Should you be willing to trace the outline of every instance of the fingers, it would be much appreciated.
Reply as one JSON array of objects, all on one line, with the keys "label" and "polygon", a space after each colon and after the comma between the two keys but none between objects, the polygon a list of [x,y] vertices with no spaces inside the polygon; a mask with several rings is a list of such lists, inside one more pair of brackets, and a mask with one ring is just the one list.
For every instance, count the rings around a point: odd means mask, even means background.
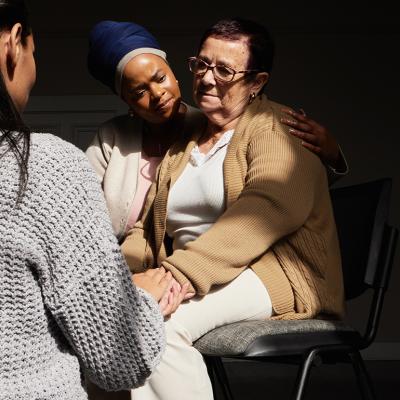
[{"label": "fingers", "polygon": [[289,133],[290,133],[294,136],[299,138],[311,144],[316,146],[319,145],[318,137],[315,135],[311,133],[306,132],[297,130],[293,128],[289,128]]},{"label": "fingers", "polygon": [[173,280],[173,286],[175,286],[175,287],[178,292],[181,291],[181,286],[178,281],[177,282],[174,278]]},{"label": "fingers", "polygon": [[156,268],[148,270],[149,271],[154,271],[154,275],[152,275],[156,278],[161,279],[165,276],[166,272],[165,268],[163,267],[158,267],[160,268]]},{"label": "fingers", "polygon": [[158,267],[160,268],[155,268],[149,269],[144,273],[146,274],[153,279],[156,283],[160,283],[161,281],[166,279],[170,282],[172,280],[172,276],[170,272],[169,271],[167,272],[164,267]]},{"label": "fingers", "polygon": [[170,289],[172,290],[168,292],[165,297],[166,301],[165,302],[161,302],[159,303],[161,311],[163,316],[167,316],[171,314],[176,310],[174,297],[173,289]]},{"label": "fingers", "polygon": [[189,282],[188,282],[181,286],[173,277],[170,271],[166,271],[164,267],[149,269],[142,273],[133,274],[132,279],[136,286],[143,288],[148,292],[158,301],[160,309],[163,315],[167,316],[176,311],[176,310],[183,301],[191,298],[196,294],[192,293],[188,293],[189,288],[191,287]]},{"label": "fingers", "polygon": [[302,140],[302,146],[308,149],[314,153],[319,156],[321,155],[322,149],[319,147],[306,142],[303,142]]},{"label": "fingers", "polygon": [[164,273],[158,282],[159,285],[165,290],[169,289],[171,287],[173,278],[171,272],[169,271],[165,273],[165,270]]},{"label": "fingers", "polygon": [[312,132],[316,129],[315,128],[309,121],[305,122],[300,122],[300,120],[296,120],[287,118],[281,118],[281,122],[293,128],[306,132]]},{"label": "fingers", "polygon": [[294,136],[301,139],[304,147],[321,157],[327,152],[327,137],[328,133],[325,127],[319,124],[313,120],[307,117],[303,109],[300,109],[300,112],[296,112],[290,109],[284,108],[282,111],[294,118],[282,118],[281,122],[289,126],[289,133]]},{"label": "fingers", "polygon": [[159,302],[159,306],[162,312],[164,312],[165,308],[167,307],[168,303],[169,292],[166,292],[163,296]]},{"label": "fingers", "polygon": [[301,109],[297,112],[288,108],[283,108],[281,111],[289,117],[282,117],[281,122],[289,126],[289,133],[294,136],[300,138],[303,146],[320,157],[321,161],[326,164],[333,166],[335,167],[340,157],[340,150],[334,136],[330,134],[329,130],[324,126],[306,116],[305,110]]},{"label": "fingers", "polygon": [[170,271],[166,272],[165,268],[155,268],[157,269],[147,270],[142,273],[137,273],[132,275],[132,281],[134,285],[143,289],[153,296],[156,301],[165,303],[164,295],[170,291],[173,283],[173,279],[172,275]]},{"label": "fingers", "polygon": [[284,113],[289,115],[287,116],[293,117],[296,121],[294,121],[294,123],[297,121],[306,122],[305,123],[311,120],[310,118],[306,116],[305,112],[301,109],[303,111],[297,112],[294,111],[294,110],[287,108],[283,108],[282,111]]},{"label": "fingers", "polygon": [[323,127],[315,121],[306,115],[306,114],[302,108],[299,113],[291,109],[283,108],[281,111],[293,118],[281,118],[281,122],[285,124],[296,128],[305,131],[309,131],[322,129]]},{"label": "fingers", "polygon": [[189,288],[189,284],[187,281],[182,287],[181,291],[174,294],[174,307],[172,312],[176,311],[176,310],[178,307],[184,300]]},{"label": "fingers", "polygon": [[189,292],[190,286],[189,282],[186,282],[182,287],[181,292],[180,292],[183,297],[183,300],[188,300],[194,297],[195,295],[195,293],[193,292]]},{"label": "fingers", "polygon": [[297,130],[290,127],[289,132],[289,133],[296,137],[300,138],[303,141],[301,142],[302,146],[308,149],[317,155],[320,156],[322,152],[322,148],[320,147],[319,138],[318,136],[311,133],[303,132]]},{"label": "fingers", "polygon": [[164,268],[163,269],[159,268],[150,278],[152,282],[152,285],[154,285],[156,289],[156,293],[157,293],[156,297],[158,300],[162,299],[165,294],[169,292],[172,286],[172,279],[173,279],[172,275],[170,271],[166,272]]},{"label": "fingers", "polygon": [[195,293],[191,292],[187,292],[185,296],[184,295],[184,300],[188,300],[194,297],[195,295]]},{"label": "fingers", "polygon": [[[161,309],[163,316],[167,316],[171,314],[176,311],[179,306],[188,294],[188,290],[190,286],[189,283],[184,283],[186,284],[182,285],[181,290],[178,290],[177,286],[173,285],[168,295],[168,303]],[[160,309],[161,307],[161,302],[160,304]]]}]

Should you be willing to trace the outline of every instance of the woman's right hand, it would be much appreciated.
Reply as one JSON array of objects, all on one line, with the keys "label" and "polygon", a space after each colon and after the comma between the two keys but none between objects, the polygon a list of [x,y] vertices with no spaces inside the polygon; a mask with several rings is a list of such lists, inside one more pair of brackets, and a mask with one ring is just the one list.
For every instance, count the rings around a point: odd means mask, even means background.
[{"label": "woman's right hand", "polygon": [[167,272],[163,267],[158,268],[149,269],[144,272],[140,273],[136,273],[132,275],[132,282],[137,286],[147,291],[158,302],[163,298],[164,294],[170,291],[171,286],[173,277],[170,271]]},{"label": "woman's right hand", "polygon": [[159,303],[160,308],[164,316],[167,316],[171,314],[176,311],[176,310],[183,301],[192,298],[194,295],[194,293],[189,293],[188,291],[190,286],[188,282],[181,286],[173,277],[171,283],[170,288],[164,295],[161,299]]},{"label": "woman's right hand", "polygon": [[305,113],[301,108],[299,113],[289,108],[284,108],[281,110],[292,118],[282,118],[280,121],[290,127],[289,131],[292,135],[301,139],[302,141],[302,145],[320,157],[323,163],[324,163],[335,169],[343,170],[343,162],[341,152],[335,137],[331,134],[327,128],[309,117]]}]

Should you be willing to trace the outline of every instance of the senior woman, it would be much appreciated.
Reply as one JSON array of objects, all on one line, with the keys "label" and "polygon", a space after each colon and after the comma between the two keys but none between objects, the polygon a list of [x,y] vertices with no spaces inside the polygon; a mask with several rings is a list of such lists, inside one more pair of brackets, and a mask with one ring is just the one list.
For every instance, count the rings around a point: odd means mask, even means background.
[{"label": "senior woman", "polygon": [[[198,125],[203,124],[204,117],[199,111],[182,101],[178,82],[166,60],[166,54],[161,48],[155,37],[142,26],[129,22],[120,22],[107,20],[99,22],[92,28],[89,38],[88,67],[92,76],[107,86],[126,103],[129,109],[128,114],[115,117],[101,125],[98,132],[86,153],[101,181],[116,236],[121,241],[139,218],[147,192],[155,176],[156,169],[169,147],[181,135],[191,135]],[[282,122],[291,126],[293,135],[301,137],[306,147],[320,155],[324,162],[334,168],[327,168],[333,179],[340,177],[340,171],[346,172],[347,168],[336,141],[324,127],[300,113],[287,109]]]},{"label": "senior woman", "polygon": [[194,76],[194,99],[208,120],[188,139],[183,138],[169,150],[160,167],[156,183],[152,185],[141,219],[121,246],[133,272],[163,265],[180,283],[189,282],[196,297],[180,306],[166,323],[167,347],[161,362],[144,386],[132,391],[133,399],[212,399],[212,389],[202,357],[191,345],[196,339],[217,326],[242,320],[271,318],[276,319],[305,319],[320,315],[326,318],[341,318],[343,314],[343,289],[339,249],[328,189],[327,175],[321,160],[302,146],[301,141],[291,135],[282,123],[282,106],[271,101],[261,93],[268,80],[273,58],[273,46],[268,30],[251,21],[234,19],[220,21],[206,32],[202,39],[197,57],[190,58],[189,64]]}]

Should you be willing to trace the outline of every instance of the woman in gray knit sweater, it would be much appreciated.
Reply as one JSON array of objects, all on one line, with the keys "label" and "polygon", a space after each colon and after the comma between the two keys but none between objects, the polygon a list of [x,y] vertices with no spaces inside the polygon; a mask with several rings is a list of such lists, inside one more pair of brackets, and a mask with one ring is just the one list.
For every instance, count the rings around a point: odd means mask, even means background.
[{"label": "woman in gray knit sweater", "polygon": [[[83,153],[73,146],[51,135],[30,133],[19,116],[26,104],[36,77],[33,40],[23,0],[0,0],[0,291],[0,400],[65,399],[87,399],[86,391],[81,381],[83,368],[94,382],[108,390],[116,390],[140,386],[150,374],[159,361],[165,342],[163,319],[157,302],[169,288],[171,283],[171,275],[160,269],[150,275],[140,274],[133,281],[143,288],[135,287],[114,235],[98,180]],[[183,300],[178,296],[175,303]],[[173,310],[163,310],[165,314]]]}]

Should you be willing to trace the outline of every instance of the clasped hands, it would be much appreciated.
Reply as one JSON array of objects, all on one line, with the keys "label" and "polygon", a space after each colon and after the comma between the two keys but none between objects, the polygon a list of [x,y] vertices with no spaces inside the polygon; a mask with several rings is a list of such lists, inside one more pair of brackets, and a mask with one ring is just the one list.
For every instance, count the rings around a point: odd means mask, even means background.
[{"label": "clasped hands", "polygon": [[190,286],[188,282],[181,286],[173,277],[170,271],[166,271],[164,267],[153,268],[140,273],[136,273],[132,275],[132,281],[135,285],[147,291],[159,304],[163,316],[168,316],[174,312],[184,300],[188,300],[194,296],[194,293],[188,291]]}]

